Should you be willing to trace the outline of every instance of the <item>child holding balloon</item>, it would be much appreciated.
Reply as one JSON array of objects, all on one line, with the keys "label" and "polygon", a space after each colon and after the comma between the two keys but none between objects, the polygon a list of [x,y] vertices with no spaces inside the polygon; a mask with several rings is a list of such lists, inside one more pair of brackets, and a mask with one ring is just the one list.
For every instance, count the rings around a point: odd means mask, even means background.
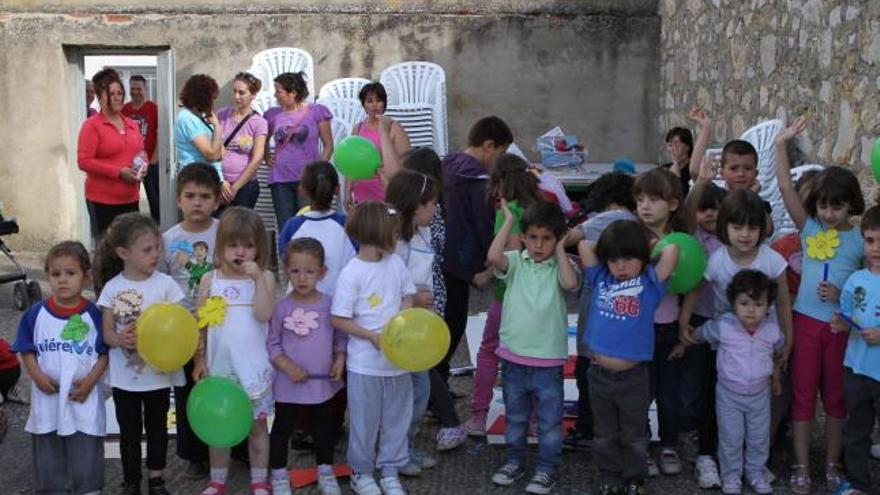
[{"label": "child holding balloon", "polygon": [[120,447],[124,482],[122,494],[141,494],[141,446],[142,430],[146,432],[148,485],[150,495],[167,495],[162,474],[166,464],[168,438],[167,427],[167,415],[170,403],[170,387],[185,385],[183,370],[167,373],[158,371],[147,365],[139,353],[149,350],[136,348],[135,322],[140,314],[153,304],[160,302],[181,302],[185,295],[173,278],[156,270],[163,254],[160,234],[151,217],[136,213],[128,213],[115,218],[95,254],[96,282],[103,287],[96,304],[102,308],[104,342],[111,347],[109,355],[109,380],[120,430]]},{"label": "child holding balloon", "polygon": [[82,290],[90,280],[90,262],[88,252],[80,242],[67,241],[51,247],[44,263],[52,296],[28,309],[21,318],[12,350],[19,353],[23,364],[32,380],[31,406],[25,429],[31,436],[34,491],[38,493],[73,493],[91,495],[100,493],[104,483],[104,450],[105,418],[104,395],[98,383],[106,370],[108,359],[101,332],[102,316],[98,307],[82,297]]},{"label": "child holding balloon", "polygon": [[[214,260],[215,270],[203,276],[199,288],[199,325],[203,327],[201,351],[196,354],[193,376],[197,381],[207,375],[231,378],[239,383],[252,401],[254,421],[249,433],[250,488],[253,495],[269,495],[272,487],[266,482],[269,451],[269,439],[266,420],[273,412],[272,388],[274,371],[269,360],[266,344],[268,323],[274,308],[275,276],[265,268],[269,260],[269,249],[266,232],[261,219],[253,210],[240,207],[230,207],[222,215],[218,226]],[[230,455],[230,449],[213,446],[209,448],[210,465],[210,483],[201,495],[224,495]],[[209,439],[202,438],[210,445]]]},{"label": "child holding balloon", "polygon": [[811,486],[809,475],[809,444],[817,394],[820,387],[826,416],[826,490],[833,491],[843,478],[843,468],[841,462],[843,421],[846,416],[843,392],[844,369],[843,362],[847,339],[846,333],[833,332],[829,322],[839,306],[840,288],[848,277],[861,266],[863,251],[862,235],[851,223],[849,217],[860,214],[866,209],[858,179],[851,171],[837,166],[826,168],[815,178],[807,199],[802,202],[791,181],[787,151],[788,143],[805,128],[805,118],[799,118],[777,135],[775,142],[777,179],[784,203],[799,232],[805,248],[800,289],[794,303],[794,323],[797,329],[792,362],[792,380],[793,388],[792,415],[796,463],[791,480],[792,492],[809,493]]},{"label": "child holding balloon", "polygon": [[[343,269],[338,279],[331,310],[333,326],[349,334],[347,349],[347,395],[350,412],[349,429],[348,460],[353,470],[349,487],[360,495],[405,495],[398,475],[399,469],[407,464],[409,457],[407,437],[413,406],[412,380],[409,374],[390,363],[380,350],[379,343],[382,329],[394,315],[410,306],[417,291],[404,261],[394,253],[399,212],[382,203],[369,201],[356,206],[346,221],[346,234],[361,246],[358,254]],[[377,466],[381,470],[380,489],[372,475]]]}]

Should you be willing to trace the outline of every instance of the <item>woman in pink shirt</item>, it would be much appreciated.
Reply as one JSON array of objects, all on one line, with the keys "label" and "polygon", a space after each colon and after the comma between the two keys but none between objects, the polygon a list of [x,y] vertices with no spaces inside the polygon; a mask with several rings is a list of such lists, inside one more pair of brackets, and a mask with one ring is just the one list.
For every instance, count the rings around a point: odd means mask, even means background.
[{"label": "woman in pink shirt", "polygon": [[[383,84],[376,82],[365,85],[360,91],[358,97],[368,117],[354,127],[353,134],[368,138],[381,153],[383,149],[381,141],[381,118],[387,107],[387,94]],[[391,178],[383,176],[385,162],[383,158],[383,165],[371,179],[347,181],[345,187],[346,210],[351,208],[355,204],[367,201],[385,201],[385,182]],[[392,121],[390,131],[391,142],[398,159],[410,150],[411,146],[406,132],[398,122]]]},{"label": "woman in pink shirt", "polygon": [[[78,140],[77,159],[79,168],[86,173],[85,193],[93,235],[97,238],[107,229],[115,217],[123,213],[138,211],[140,184],[147,162],[143,156],[137,160],[144,148],[139,126],[136,122],[123,116],[121,112],[124,103],[125,93],[122,83],[116,71],[108,68],[96,73],[92,80],[100,106],[100,112],[88,118],[81,127]],[[136,161],[144,162],[138,165]]]},{"label": "woman in pink shirt", "polygon": [[220,109],[217,114],[222,132],[224,150],[222,162],[223,176],[231,185],[229,193],[222,199],[230,206],[242,206],[253,209],[258,199],[260,188],[256,177],[257,171],[263,159],[268,130],[267,121],[250,106],[261,87],[261,81],[249,72],[239,72],[233,80],[233,106]]}]

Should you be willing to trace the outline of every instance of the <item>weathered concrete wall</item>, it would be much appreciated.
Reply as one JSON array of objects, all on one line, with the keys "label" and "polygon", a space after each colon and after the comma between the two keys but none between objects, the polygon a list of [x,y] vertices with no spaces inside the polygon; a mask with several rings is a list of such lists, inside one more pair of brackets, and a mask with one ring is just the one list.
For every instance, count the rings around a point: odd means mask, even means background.
[{"label": "weathered concrete wall", "polygon": [[768,118],[791,119],[806,114],[810,122],[798,144],[807,162],[848,166],[858,173],[868,193],[875,186],[868,169],[872,141],[880,135],[880,4],[877,0],[799,1],[771,0],[662,0],[660,4],[662,69],[660,129],[683,124],[691,104],[701,104],[715,117],[714,140],[721,143],[736,137],[753,124]]},{"label": "weathered concrete wall", "polygon": [[[235,72],[248,68],[253,53],[272,46],[296,46],[308,50],[315,58],[316,89],[327,80],[348,76],[377,77],[383,67],[404,60],[430,60],[446,68],[451,149],[463,146],[468,128],[477,118],[494,113],[510,122],[519,142],[528,150],[537,135],[557,124],[585,139],[595,159],[606,160],[625,155],[639,161],[654,158],[659,98],[659,24],[655,2],[636,1],[544,2],[488,2],[463,14],[454,13],[464,1],[411,2],[425,13],[370,14],[348,13],[354,2],[332,1],[318,12],[306,1],[290,1],[275,9],[266,1],[228,13],[222,8],[238,2],[217,1],[213,7],[201,7],[198,2],[185,2],[179,13],[170,12],[178,2],[154,0],[147,5],[162,7],[150,13],[143,4],[122,14],[109,13],[115,6],[78,0],[42,7],[31,1],[17,2],[0,17],[0,98],[5,110],[0,117],[0,130],[6,138],[0,142],[0,198],[20,219],[24,230],[15,243],[24,248],[41,248],[62,238],[85,237],[76,227],[83,193],[75,184],[78,171],[68,158],[76,132],[69,116],[80,102],[64,96],[70,84],[63,46],[172,47],[175,59],[177,88],[193,73],[212,73],[224,87],[221,103],[228,102],[229,81]],[[370,9],[402,9],[402,2],[364,2]],[[630,15],[596,15],[604,7],[615,13],[623,9]],[[533,13],[540,6],[554,15]],[[214,9],[215,13],[201,13],[200,8]]]}]

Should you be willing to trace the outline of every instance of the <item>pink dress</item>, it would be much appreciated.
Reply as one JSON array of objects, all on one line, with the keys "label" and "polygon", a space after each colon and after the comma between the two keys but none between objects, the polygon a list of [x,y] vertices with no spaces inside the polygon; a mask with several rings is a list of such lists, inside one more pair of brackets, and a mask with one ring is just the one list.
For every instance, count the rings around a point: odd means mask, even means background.
[{"label": "pink dress", "polygon": [[[359,203],[367,201],[378,201],[383,202],[385,199],[385,187],[378,171],[373,178],[353,181],[352,190],[352,196],[355,203]],[[378,129],[369,127],[365,125],[365,120],[358,124],[354,134],[368,139],[375,145],[377,150],[382,153],[380,133]]]}]

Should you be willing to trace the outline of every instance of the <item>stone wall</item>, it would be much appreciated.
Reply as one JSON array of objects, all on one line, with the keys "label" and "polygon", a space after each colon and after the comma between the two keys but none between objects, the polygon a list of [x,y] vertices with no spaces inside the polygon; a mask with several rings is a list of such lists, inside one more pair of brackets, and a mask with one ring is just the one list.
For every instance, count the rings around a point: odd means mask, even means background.
[{"label": "stone wall", "polygon": [[661,90],[659,128],[686,124],[688,108],[695,104],[704,106],[715,120],[713,141],[719,143],[735,138],[752,125],[768,118],[778,118],[786,121],[802,114],[809,118],[808,128],[797,143],[805,162],[848,166],[857,172],[867,191],[875,186],[868,167],[873,140],[880,135],[880,0],[661,0]]}]

